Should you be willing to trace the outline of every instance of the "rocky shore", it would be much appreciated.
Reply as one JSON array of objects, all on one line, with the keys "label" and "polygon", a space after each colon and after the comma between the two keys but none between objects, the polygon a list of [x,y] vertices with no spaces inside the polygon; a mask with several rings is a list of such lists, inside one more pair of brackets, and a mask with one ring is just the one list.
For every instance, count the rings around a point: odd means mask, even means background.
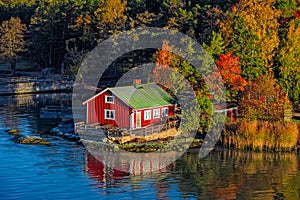
[{"label": "rocky shore", "polygon": [[77,133],[75,133],[74,125],[74,121],[72,119],[70,120],[62,121],[57,127],[53,128],[49,131],[50,134],[58,136],[71,141],[78,142],[79,142],[80,139]]}]

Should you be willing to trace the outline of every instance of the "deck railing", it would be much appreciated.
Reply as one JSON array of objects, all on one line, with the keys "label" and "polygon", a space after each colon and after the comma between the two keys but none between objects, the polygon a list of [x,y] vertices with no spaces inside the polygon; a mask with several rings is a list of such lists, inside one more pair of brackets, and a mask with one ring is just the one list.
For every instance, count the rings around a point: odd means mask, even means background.
[{"label": "deck railing", "polygon": [[86,133],[92,133],[90,132],[99,133],[103,133],[104,132],[109,135],[109,134],[113,134],[117,135],[118,134],[123,136],[128,135],[145,136],[160,132],[165,131],[171,128],[177,128],[178,126],[179,121],[174,120],[163,124],[151,125],[143,128],[133,129],[125,129],[109,126],[111,125],[106,125],[102,126],[98,124],[86,124],[83,122],[79,122],[75,123],[75,130]]}]

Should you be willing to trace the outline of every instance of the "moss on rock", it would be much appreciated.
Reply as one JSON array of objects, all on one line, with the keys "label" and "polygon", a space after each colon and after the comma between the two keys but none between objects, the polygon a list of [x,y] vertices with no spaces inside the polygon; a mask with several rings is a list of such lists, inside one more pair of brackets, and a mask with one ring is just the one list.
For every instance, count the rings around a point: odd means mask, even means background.
[{"label": "moss on rock", "polygon": [[22,136],[20,137],[14,138],[14,140],[16,143],[23,144],[27,144],[42,145],[49,145],[50,143],[49,141],[39,137],[33,136],[25,136],[27,137]]},{"label": "moss on rock", "polygon": [[10,134],[13,134],[18,133],[21,131],[16,129],[15,129],[12,129],[4,131],[8,133]]}]

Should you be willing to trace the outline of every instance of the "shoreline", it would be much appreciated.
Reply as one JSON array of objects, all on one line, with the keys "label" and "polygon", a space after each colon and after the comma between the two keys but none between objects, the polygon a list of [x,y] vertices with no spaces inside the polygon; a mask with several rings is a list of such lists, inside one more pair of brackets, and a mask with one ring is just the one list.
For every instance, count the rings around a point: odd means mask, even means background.
[{"label": "shoreline", "polygon": [[[121,144],[113,143],[119,151],[119,149],[127,150],[133,152],[137,152],[144,153],[154,151],[161,149],[170,144],[171,141],[174,148],[171,147],[172,150],[177,150],[181,151],[183,150],[187,150],[187,152],[196,150],[200,148],[203,142],[203,139],[195,139],[187,141],[186,138],[182,143],[183,147],[180,146],[180,138],[176,143],[176,138],[172,143],[172,138],[168,138],[170,139],[168,142],[162,143],[157,140],[155,144],[155,140],[150,143],[127,143]],[[300,144],[298,144],[292,149],[283,149],[285,148],[277,149],[264,148],[262,149],[240,148],[236,148],[233,146],[227,146],[224,144],[222,144],[222,139],[220,138],[218,142],[211,151],[222,150],[231,150],[239,152],[239,151],[244,152],[257,152],[280,153],[293,153],[300,154]],[[84,143],[78,134],[76,134],[71,121],[67,122],[61,122],[61,124],[49,131],[49,134],[55,135],[61,137],[65,139],[79,143]],[[109,138],[104,142],[99,140],[97,141],[89,141],[96,145],[97,142],[101,146],[112,145],[113,142],[108,142]],[[223,132],[221,137],[224,137],[224,133]],[[186,145],[189,145],[188,149]],[[103,149],[109,149],[108,147]],[[108,151],[113,151],[112,149]]]},{"label": "shoreline", "polygon": [[32,76],[26,76],[4,77],[0,77],[0,96],[10,95],[31,94],[41,93],[62,92],[68,92],[72,91],[73,86],[74,82],[75,81],[71,80],[69,76],[67,76],[59,74],[55,74],[47,77],[45,76],[34,77]]}]

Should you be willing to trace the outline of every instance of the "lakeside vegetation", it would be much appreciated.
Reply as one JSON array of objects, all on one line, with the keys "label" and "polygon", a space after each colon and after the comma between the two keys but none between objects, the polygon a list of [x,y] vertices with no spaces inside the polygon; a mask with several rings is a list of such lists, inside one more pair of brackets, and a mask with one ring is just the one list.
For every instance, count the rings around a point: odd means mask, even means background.
[{"label": "lakeside vegetation", "polygon": [[225,147],[238,149],[242,150],[246,150],[263,151],[263,150],[270,151],[294,151],[297,144],[299,132],[297,124],[291,122],[287,123],[272,123],[265,121],[255,121],[247,122],[243,122],[232,125],[227,125],[227,128],[222,139],[222,143]]},{"label": "lakeside vegetation", "polygon": [[[218,86],[220,82],[226,86],[226,100],[238,102],[241,114],[237,126],[232,135],[226,135],[222,142],[227,146],[232,146],[239,149],[254,149],[258,150],[269,149],[276,150],[283,149],[292,150],[297,144],[299,132],[296,122],[291,121],[292,114],[299,105],[300,83],[300,0],[251,0],[247,1],[231,0],[189,0],[85,0],[1,0],[0,5],[0,61],[10,63],[11,73],[15,73],[16,62],[21,58],[26,58],[41,68],[54,68],[59,72],[63,69],[66,74],[75,75],[83,58],[98,44],[113,35],[129,29],[148,26],[166,28],[182,32],[200,43],[215,60],[216,68],[207,70],[204,74],[200,74],[189,62],[170,52],[173,47],[166,40],[161,49],[153,51],[140,50],[148,54],[143,58],[139,58],[139,51],[133,52],[135,60],[124,57],[130,67],[134,67],[138,63],[156,62],[156,66],[153,72],[153,79],[160,82],[168,79],[161,76],[169,67],[183,75],[188,82],[193,87],[201,115],[199,124],[198,132],[201,138],[208,132],[213,112],[212,102],[217,101],[222,92]],[[207,76],[210,80],[215,80],[219,71],[223,80],[216,80],[216,88],[212,88],[215,93],[211,95],[202,76]],[[167,78],[177,82],[181,81],[171,72]],[[193,51],[193,47],[189,47],[188,51]],[[171,83],[165,82],[165,88]]]}]

